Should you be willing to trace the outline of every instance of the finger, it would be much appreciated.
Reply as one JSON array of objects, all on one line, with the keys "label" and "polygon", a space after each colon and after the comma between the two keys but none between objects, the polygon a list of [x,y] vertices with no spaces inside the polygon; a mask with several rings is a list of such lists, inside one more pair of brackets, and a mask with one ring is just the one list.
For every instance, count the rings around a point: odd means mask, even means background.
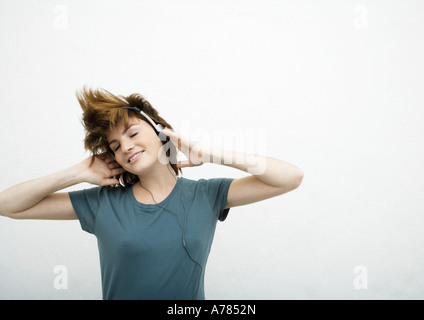
[{"label": "finger", "polygon": [[120,184],[119,180],[114,178],[110,178],[108,179],[104,179],[102,182],[102,186],[114,185],[119,184]]},{"label": "finger", "polygon": [[98,153],[97,158],[104,161],[109,158],[110,158],[110,154],[108,152],[104,152],[104,153],[99,154]]},{"label": "finger", "polygon": [[112,169],[111,172],[111,176],[114,176],[119,175],[126,172],[125,169],[121,168],[115,168],[117,169]]},{"label": "finger", "polygon": [[165,127],[162,132],[166,135],[170,137],[175,136],[176,136],[176,133],[167,127]]},{"label": "finger", "polygon": [[177,168],[183,168],[189,166],[190,162],[188,160],[184,160],[182,161],[178,161],[177,166]]},{"label": "finger", "polygon": [[190,167],[197,166],[197,164],[193,164],[191,161],[187,160],[182,160],[177,163],[177,167],[180,168]]},{"label": "finger", "polygon": [[169,137],[171,141],[177,148],[181,150],[181,137],[176,133],[170,129],[166,127],[165,127],[162,132]]},{"label": "finger", "polygon": [[111,169],[121,168],[121,165],[115,161],[111,161],[113,162],[108,163],[108,168]]},{"label": "finger", "polygon": [[104,161],[108,164],[110,164],[116,162],[116,160],[110,155],[109,155],[105,157]]}]

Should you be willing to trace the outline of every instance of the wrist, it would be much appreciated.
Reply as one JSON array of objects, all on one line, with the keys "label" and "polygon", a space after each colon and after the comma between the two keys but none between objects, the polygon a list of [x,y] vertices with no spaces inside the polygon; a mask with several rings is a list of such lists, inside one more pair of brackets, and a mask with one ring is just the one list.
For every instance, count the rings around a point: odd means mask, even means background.
[{"label": "wrist", "polygon": [[217,147],[211,147],[208,151],[207,156],[206,154],[205,158],[208,158],[210,163],[218,164],[223,165],[230,165],[234,163],[236,158],[236,152],[231,150],[219,148]]},{"label": "wrist", "polygon": [[87,174],[86,174],[88,167],[87,163],[87,159],[84,160],[74,165],[67,169],[66,168],[67,174],[67,176],[69,180],[72,185],[86,182],[90,182],[87,180],[89,180]]}]

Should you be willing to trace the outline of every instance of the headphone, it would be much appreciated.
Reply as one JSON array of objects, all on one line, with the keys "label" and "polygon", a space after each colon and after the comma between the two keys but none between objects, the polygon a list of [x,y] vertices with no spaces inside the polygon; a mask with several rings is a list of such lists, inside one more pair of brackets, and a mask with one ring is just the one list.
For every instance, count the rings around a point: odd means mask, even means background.
[{"label": "headphone", "polygon": [[[172,210],[164,207],[157,203],[152,194],[149,190],[143,187],[140,182],[140,186],[146,190],[150,193],[154,202],[165,211],[172,213],[176,218],[179,226],[182,232],[182,244],[189,258],[200,268],[202,274],[203,272],[203,268],[201,264],[193,258],[188,249],[186,245],[185,236],[186,229],[187,225],[187,212],[183,202],[182,202],[180,197],[181,204],[184,210],[184,227],[181,223],[178,214]],[[161,142],[165,143],[169,141],[169,138],[162,132],[165,127],[161,124],[155,122],[144,112],[137,107],[126,106],[121,109],[127,109],[136,111],[140,113],[152,126],[156,132]],[[194,299],[197,293],[198,289],[198,283],[197,283],[195,292],[192,299]],[[176,180],[180,193],[181,195],[181,187],[178,183]],[[172,173],[167,165],[169,171],[172,176]]]},{"label": "headphone", "polygon": [[137,107],[125,106],[121,108],[123,109],[127,109],[132,110],[139,112],[142,116],[146,118],[146,119],[152,126],[156,132],[159,138],[162,142],[167,142],[167,138],[169,138],[162,132],[164,128],[164,126],[163,125],[155,122],[144,112],[140,109]]}]

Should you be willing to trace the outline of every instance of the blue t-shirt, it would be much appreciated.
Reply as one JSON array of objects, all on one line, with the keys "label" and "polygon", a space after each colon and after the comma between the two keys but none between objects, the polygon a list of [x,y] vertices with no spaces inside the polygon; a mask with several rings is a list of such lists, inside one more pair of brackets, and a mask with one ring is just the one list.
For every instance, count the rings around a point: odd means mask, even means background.
[{"label": "blue t-shirt", "polygon": [[[99,187],[70,192],[70,198],[83,230],[93,234],[97,237],[101,270],[103,299],[156,299],[167,300],[204,299],[204,273],[214,234],[217,220],[225,220],[228,210],[224,210],[227,200],[228,192],[232,179],[225,178],[203,179],[196,181],[180,177],[171,193],[159,204],[144,204],[136,201],[131,187],[113,190]],[[183,242],[183,229],[185,233]]]}]

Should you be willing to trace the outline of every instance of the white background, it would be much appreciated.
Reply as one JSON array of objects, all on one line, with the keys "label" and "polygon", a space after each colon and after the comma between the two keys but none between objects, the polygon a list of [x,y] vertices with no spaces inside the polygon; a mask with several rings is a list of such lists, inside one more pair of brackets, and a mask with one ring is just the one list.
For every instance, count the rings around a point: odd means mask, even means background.
[{"label": "white background", "polygon": [[[0,0],[0,120],[1,172],[0,189],[68,167],[88,156],[83,149],[83,129],[80,123],[81,111],[74,93],[84,85],[104,88],[116,94],[126,95],[137,92],[145,96],[175,128],[229,135],[232,142],[234,132],[266,132],[266,139],[245,144],[247,151],[262,150],[268,155],[293,163],[303,169],[305,176],[300,188],[283,196],[248,206],[232,209],[226,222],[218,224],[206,272],[206,298],[212,299],[424,299],[424,293],[424,150],[424,58],[424,3],[418,0],[330,1],[225,0],[77,1],[56,0],[22,1]],[[100,271],[95,237],[82,231],[78,221],[17,221],[0,217],[0,299],[101,299]],[[217,165],[185,169],[184,176],[192,179],[223,176],[240,177],[245,173]],[[68,290],[54,288],[54,267],[64,265],[68,271]],[[368,275],[367,289],[355,287],[355,279]],[[368,274],[354,272],[356,266],[363,266]],[[75,190],[88,186],[78,185],[68,190]]]}]

